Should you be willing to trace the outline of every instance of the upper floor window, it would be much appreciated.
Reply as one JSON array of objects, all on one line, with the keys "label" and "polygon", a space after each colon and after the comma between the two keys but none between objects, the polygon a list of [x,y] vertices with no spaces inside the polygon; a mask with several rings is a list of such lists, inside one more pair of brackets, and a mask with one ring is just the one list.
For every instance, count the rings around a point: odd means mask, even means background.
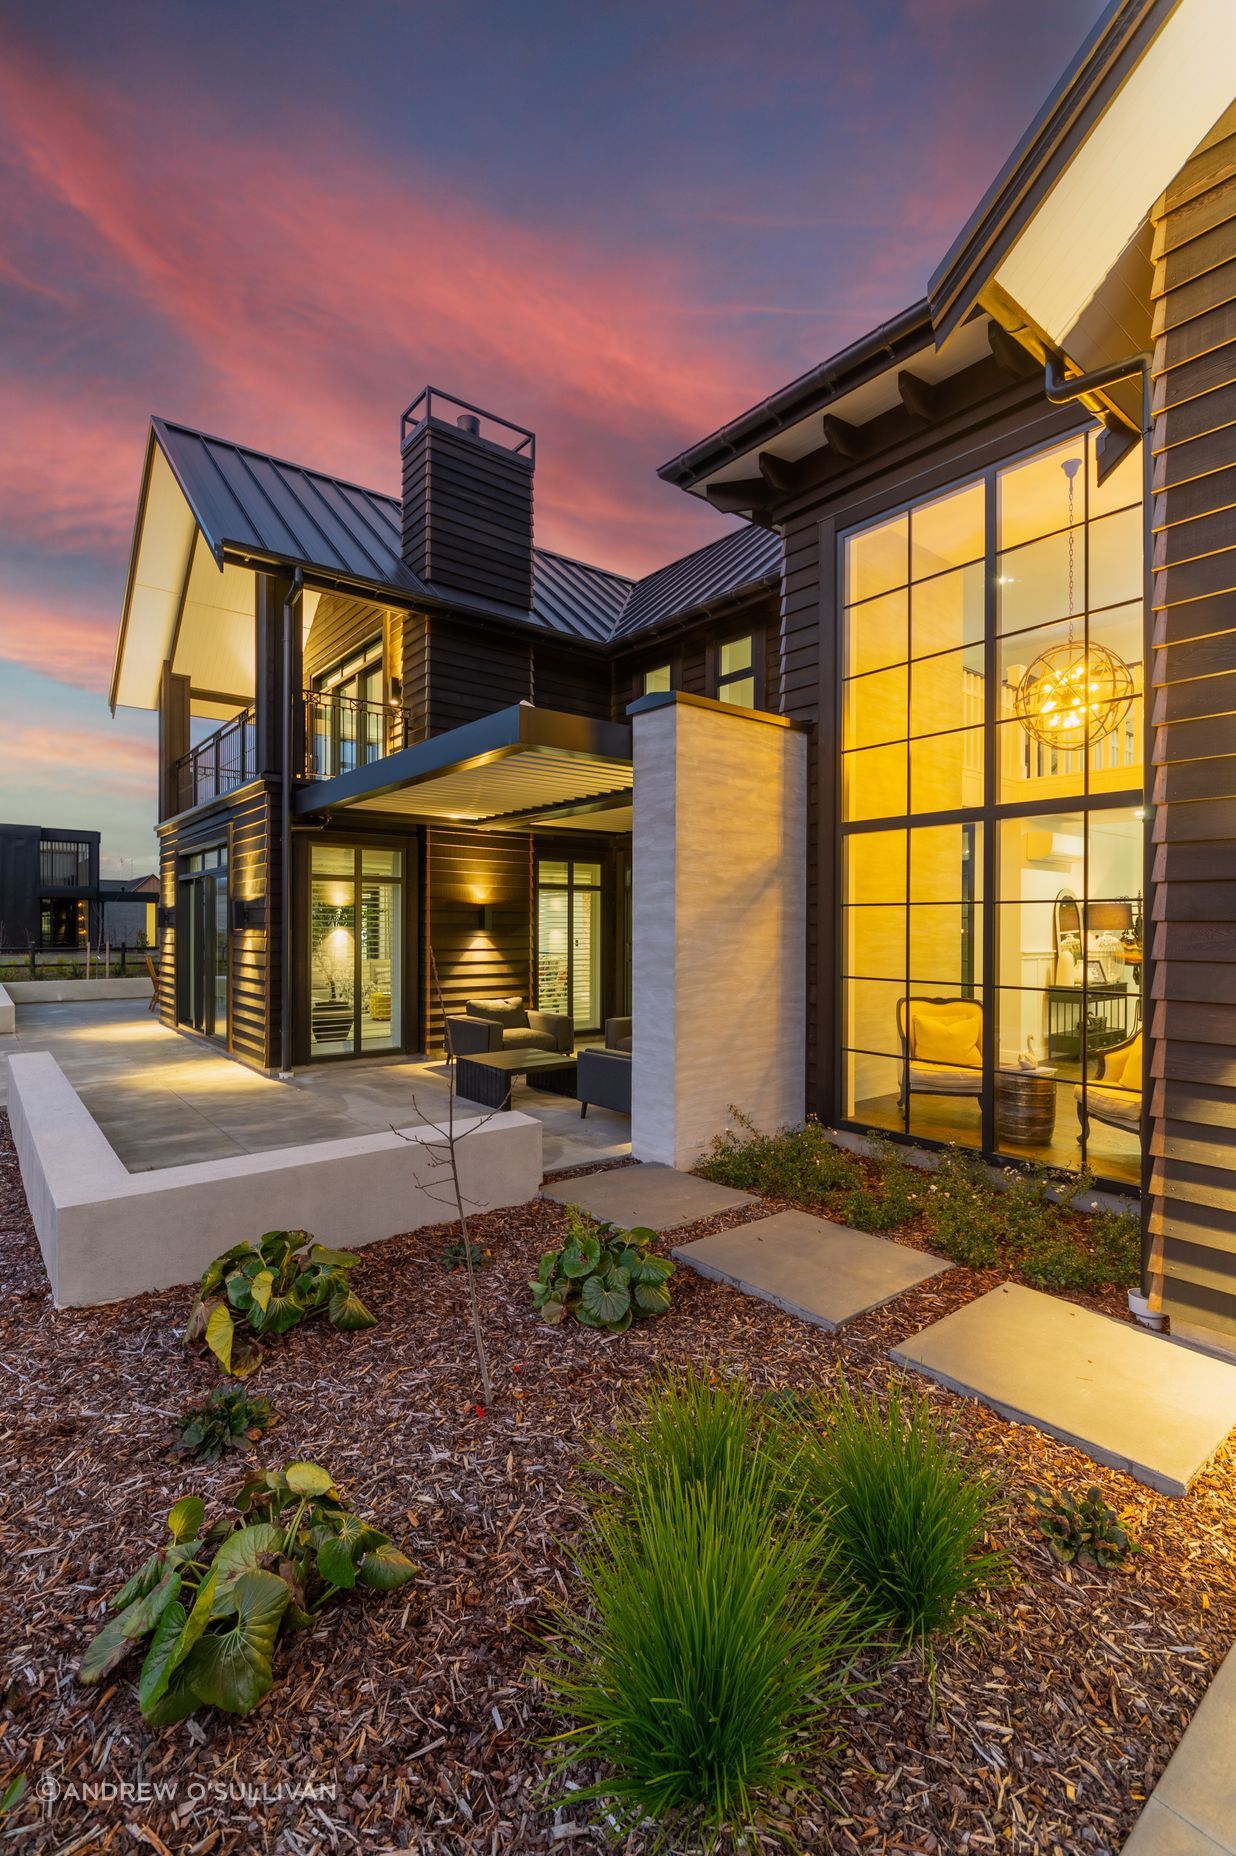
[{"label": "upper floor window", "polygon": [[389,750],[388,734],[389,720],[384,701],[383,643],[380,635],[329,669],[314,675],[311,707],[310,745],[313,773],[319,777],[333,777],[383,757]]},{"label": "upper floor window", "polygon": [[752,708],[756,707],[755,637],[749,633],[724,641],[718,649],[717,657],[716,696],[718,700],[739,706]]},{"label": "upper floor window", "polygon": [[642,680],[642,693],[646,695],[652,693],[669,692],[672,688],[672,665],[668,662],[644,670]]},{"label": "upper floor window", "polygon": [[84,887],[90,884],[90,845],[88,841],[49,839],[40,843],[40,883],[48,887]]}]

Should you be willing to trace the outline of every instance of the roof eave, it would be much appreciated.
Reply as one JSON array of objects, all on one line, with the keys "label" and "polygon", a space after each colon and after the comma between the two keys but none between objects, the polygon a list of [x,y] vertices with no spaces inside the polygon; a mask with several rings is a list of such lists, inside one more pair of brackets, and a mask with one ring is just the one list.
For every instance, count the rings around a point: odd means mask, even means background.
[{"label": "roof eave", "polygon": [[657,475],[679,488],[690,489],[722,466],[769,442],[792,425],[827,406],[833,400],[879,374],[932,340],[933,332],[928,301],[923,298],[660,467]]},{"label": "roof eave", "polygon": [[1114,0],[1085,41],[929,281],[928,299],[937,347],[942,344],[979,303],[1020,232],[1147,47],[1179,5],[1180,0]]},{"label": "roof eave", "polygon": [[120,623],[118,628],[108,693],[109,712],[114,716],[118,705],[118,691],[124,650],[127,634],[153,461],[156,434],[153,419],[148,432],[138,499],[132,532]]}]

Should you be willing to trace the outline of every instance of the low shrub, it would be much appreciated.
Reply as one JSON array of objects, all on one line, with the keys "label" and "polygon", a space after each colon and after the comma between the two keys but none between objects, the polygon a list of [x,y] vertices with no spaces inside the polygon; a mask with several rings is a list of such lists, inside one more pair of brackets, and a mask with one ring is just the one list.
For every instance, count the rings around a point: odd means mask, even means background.
[{"label": "low shrub", "polygon": [[242,1388],[235,1386],[216,1386],[201,1405],[189,1409],[182,1415],[178,1449],[184,1454],[204,1462],[215,1462],[227,1449],[243,1449],[266,1433],[277,1420],[277,1414],[265,1397],[249,1397]]},{"label": "low shrub", "polygon": [[869,1155],[875,1169],[874,1179],[869,1182],[860,1171],[857,1184],[843,1192],[836,1205],[836,1215],[847,1224],[872,1232],[890,1230],[908,1225],[922,1213],[927,1197],[925,1175],[908,1165],[892,1142],[874,1139],[870,1142]]},{"label": "low shrub", "polygon": [[1038,1529],[1054,1558],[1060,1562],[1104,1570],[1123,1561],[1138,1550],[1120,1523],[1119,1516],[1104,1500],[1098,1486],[1091,1486],[1079,1499],[1066,1489],[1055,1493],[1042,1489],[1034,1491],[1031,1499]]},{"label": "low shrub", "polygon": [[476,1243],[465,1244],[462,1239],[446,1244],[439,1259],[444,1272],[449,1274],[466,1268],[470,1260],[473,1268],[487,1268],[493,1263],[493,1253],[490,1248]]},{"label": "low shrub", "polygon": [[239,1376],[252,1372],[262,1360],[262,1350],[241,1326],[262,1337],[281,1335],[311,1316],[325,1314],[335,1328],[349,1332],[376,1326],[376,1320],[350,1287],[350,1272],[359,1260],[354,1254],[322,1247],[304,1230],[267,1232],[257,1244],[235,1245],[206,1269],[190,1312],[185,1338],[189,1344],[203,1340],[226,1373]]},{"label": "low shrub", "polygon": [[822,1204],[840,1190],[853,1190],[863,1184],[862,1170],[855,1158],[830,1140],[821,1125],[812,1118],[801,1128],[787,1128],[772,1134],[761,1133],[747,1117],[732,1107],[729,1112],[735,1126],[716,1137],[695,1168],[702,1176],[735,1188],[789,1198],[806,1205]]},{"label": "low shrub", "polygon": [[583,1325],[624,1333],[634,1319],[664,1316],[672,1304],[668,1282],[675,1269],[673,1261],[650,1253],[657,1233],[641,1226],[626,1231],[592,1219],[575,1206],[567,1206],[567,1239],[564,1245],[541,1256],[537,1275],[529,1281],[534,1305],[547,1323],[556,1324],[569,1312]]},{"label": "low shrub", "polygon": [[824,1579],[829,1547],[823,1520],[781,1500],[780,1475],[760,1468],[759,1424],[736,1387],[711,1388],[698,1380],[650,1392],[631,1423],[645,1422],[642,1451],[632,1433],[599,1451],[618,1487],[594,1499],[586,1544],[576,1560],[584,1604],[561,1607],[540,1677],[571,1724],[554,1743],[557,1768],[598,1760],[606,1769],[601,1779],[569,1796],[604,1799],[623,1829],[651,1818],[667,1830],[695,1827],[711,1839],[727,1826],[740,1838],[780,1796],[804,1783],[803,1755],[814,1754],[853,1685],[852,1664],[859,1638],[853,1605]]},{"label": "low shrub", "polygon": [[225,1516],[205,1528],[205,1505],[197,1496],[182,1497],[167,1514],[170,1540],[150,1556],[110,1602],[114,1615],[87,1647],[78,1670],[83,1683],[97,1684],[149,1637],[137,1690],[142,1715],[152,1726],[172,1725],[207,1704],[233,1714],[248,1714],[273,1686],[273,1658],[282,1627],[306,1627],[329,1600],[358,1584],[389,1591],[415,1577],[415,1565],[389,1543],[389,1536],[352,1513],[325,1469],[299,1461],[279,1470],[250,1473],[235,1498],[236,1516]]},{"label": "low shrub", "polygon": [[930,1650],[930,1638],[963,1625],[978,1609],[983,1592],[1008,1580],[1007,1557],[986,1543],[997,1503],[997,1488],[968,1452],[942,1431],[923,1395],[914,1392],[906,1401],[894,1388],[883,1411],[875,1398],[853,1393],[842,1381],[830,1423],[814,1437],[808,1461],[813,1492],[827,1521],[841,1577],[861,1602],[874,1628],[892,1634],[900,1643]]}]

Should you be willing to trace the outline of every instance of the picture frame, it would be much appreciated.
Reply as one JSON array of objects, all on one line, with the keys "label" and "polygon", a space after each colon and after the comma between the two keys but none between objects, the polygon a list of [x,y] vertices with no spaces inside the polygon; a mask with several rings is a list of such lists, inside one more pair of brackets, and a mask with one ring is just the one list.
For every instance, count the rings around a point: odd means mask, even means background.
[{"label": "picture frame", "polygon": [[1102,959],[1090,957],[1086,961],[1086,987],[1104,987],[1108,984]]}]

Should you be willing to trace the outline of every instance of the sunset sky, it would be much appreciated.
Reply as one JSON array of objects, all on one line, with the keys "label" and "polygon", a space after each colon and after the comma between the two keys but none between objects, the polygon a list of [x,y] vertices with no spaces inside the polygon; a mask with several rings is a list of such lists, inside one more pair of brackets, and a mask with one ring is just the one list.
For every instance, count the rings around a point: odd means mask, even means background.
[{"label": "sunset sky", "polygon": [[537,541],[620,570],[643,572],[731,525],[657,480],[656,465],[911,301],[1101,10],[1099,0],[1043,0],[1031,11],[1000,0],[460,0],[208,0],[41,0],[0,9],[0,819],[102,828],[107,874],[154,867],[154,717],[107,710],[105,698],[148,417],[154,411],[392,492],[397,488],[399,412],[428,381],[537,430]]}]

